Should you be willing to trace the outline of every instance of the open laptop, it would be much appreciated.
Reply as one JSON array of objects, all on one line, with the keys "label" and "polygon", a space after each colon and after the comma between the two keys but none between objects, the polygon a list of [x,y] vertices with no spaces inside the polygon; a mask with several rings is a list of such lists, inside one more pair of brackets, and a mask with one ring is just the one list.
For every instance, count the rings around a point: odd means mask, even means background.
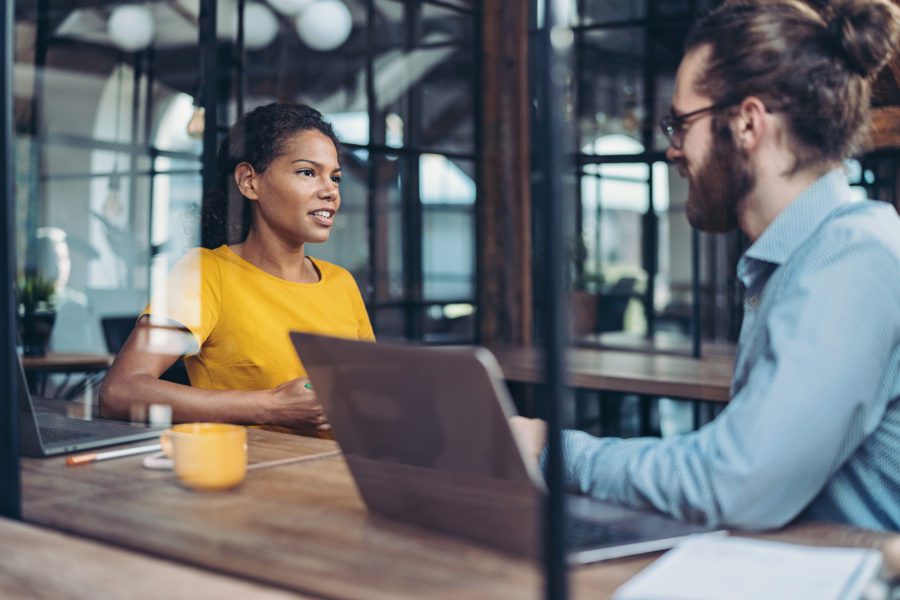
[{"label": "open laptop", "polygon": [[[540,558],[542,505],[546,487],[535,460],[527,460],[507,420],[515,413],[495,357],[483,348],[444,348],[377,344],[291,332],[293,344],[310,377],[364,501],[372,511],[396,519],[474,540],[508,552]],[[574,495],[568,499],[568,525],[569,563],[579,564],[666,549],[689,536],[713,531],[703,526],[676,521],[654,512],[641,511]]]},{"label": "open laptop", "polygon": [[20,455],[40,457],[57,455],[99,447],[127,443],[159,436],[166,426],[152,426],[144,424],[96,418],[86,419],[67,416],[68,409],[79,407],[75,402],[32,396],[29,391],[22,365],[21,357],[17,355],[18,370],[19,422]]}]

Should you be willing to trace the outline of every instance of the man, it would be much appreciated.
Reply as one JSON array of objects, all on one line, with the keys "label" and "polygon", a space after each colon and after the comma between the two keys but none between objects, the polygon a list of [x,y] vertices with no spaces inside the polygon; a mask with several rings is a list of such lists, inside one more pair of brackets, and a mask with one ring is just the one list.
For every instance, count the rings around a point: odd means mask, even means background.
[{"label": "man", "polygon": [[[743,529],[778,528],[795,518],[826,520],[879,529],[900,529],[900,219],[892,206],[878,202],[855,202],[841,168],[864,134],[872,80],[900,43],[900,10],[885,0],[832,1],[824,15],[797,1],[727,2],[700,21],[688,40],[685,57],[677,73],[672,113],[660,123],[670,142],[667,156],[689,180],[688,217],[693,226],[708,232],[726,232],[738,225],[752,242],[737,266],[745,291],[745,315],[735,360],[731,402],[715,421],[695,432],[666,440],[595,438],[583,432],[567,431],[563,435],[565,481],[570,488],[602,499],[658,510],[678,518]],[[517,418],[514,427],[537,456],[544,450],[545,425],[540,421]]]}]

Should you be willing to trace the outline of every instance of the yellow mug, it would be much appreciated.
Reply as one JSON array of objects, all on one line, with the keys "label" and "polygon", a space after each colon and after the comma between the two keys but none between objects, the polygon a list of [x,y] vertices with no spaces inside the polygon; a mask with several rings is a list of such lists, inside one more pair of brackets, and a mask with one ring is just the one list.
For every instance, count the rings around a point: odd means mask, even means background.
[{"label": "yellow mug", "polygon": [[185,486],[199,490],[222,490],[231,488],[242,482],[246,472],[247,460],[246,427],[219,423],[185,423],[176,425],[161,434],[160,441],[163,450],[173,461],[176,475]]}]

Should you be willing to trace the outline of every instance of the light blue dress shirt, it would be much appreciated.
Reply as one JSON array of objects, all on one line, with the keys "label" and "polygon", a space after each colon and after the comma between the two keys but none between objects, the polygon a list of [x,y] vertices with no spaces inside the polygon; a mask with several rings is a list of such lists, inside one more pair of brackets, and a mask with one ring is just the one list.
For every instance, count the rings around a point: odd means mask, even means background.
[{"label": "light blue dress shirt", "polygon": [[742,256],[737,273],[746,288],[744,318],[735,361],[730,403],[716,419],[693,433],[668,439],[648,438],[627,439],[597,438],[576,430],[563,432],[565,480],[570,488],[606,500],[660,511],[681,519],[750,530],[779,527],[797,517],[846,523],[869,528],[900,530],[900,219],[891,204],[851,200],[851,190],[842,171],[836,169],[819,179],[787,206]]}]

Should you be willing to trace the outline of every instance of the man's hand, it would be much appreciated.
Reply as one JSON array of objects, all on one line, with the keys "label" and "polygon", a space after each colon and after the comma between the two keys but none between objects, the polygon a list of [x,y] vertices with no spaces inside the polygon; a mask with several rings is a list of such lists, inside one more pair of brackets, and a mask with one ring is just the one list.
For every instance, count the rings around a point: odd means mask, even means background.
[{"label": "man's hand", "polygon": [[537,419],[531,419],[518,416],[515,416],[510,419],[510,424],[517,439],[524,448],[528,456],[532,456],[536,462],[538,460],[546,444],[546,436],[547,424],[543,420]]},{"label": "man's hand", "polygon": [[270,391],[268,395],[268,417],[267,424],[283,425],[289,427],[308,426],[312,425],[320,427],[326,424],[323,412],[308,378],[298,378],[282,384]]}]

